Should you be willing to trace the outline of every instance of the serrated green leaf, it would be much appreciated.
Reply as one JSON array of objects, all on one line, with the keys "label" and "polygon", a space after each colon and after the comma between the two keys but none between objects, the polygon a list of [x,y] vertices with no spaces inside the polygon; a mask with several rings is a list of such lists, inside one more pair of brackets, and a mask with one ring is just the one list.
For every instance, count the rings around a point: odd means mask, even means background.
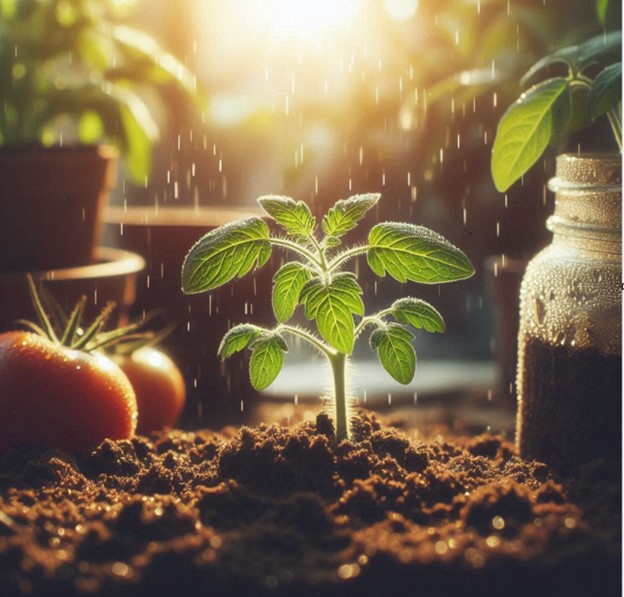
[{"label": "serrated green leaf", "polygon": [[616,106],[621,101],[622,89],[622,67],[621,62],[612,65],[601,71],[595,78],[588,96],[588,108],[591,119],[594,119],[604,114]]},{"label": "serrated green leaf", "polygon": [[323,230],[328,236],[339,237],[345,234],[356,227],[358,221],[362,219],[368,211],[376,205],[380,197],[378,193],[356,195],[344,200],[339,200],[327,213],[323,218],[322,223]]},{"label": "serrated green leaf", "polygon": [[252,386],[257,390],[262,390],[268,387],[275,379],[281,370],[284,360],[284,354],[286,345],[283,338],[278,335],[270,335],[261,337],[253,342],[249,368],[249,373]]},{"label": "serrated green leaf", "polygon": [[271,249],[268,225],[260,218],[249,218],[220,227],[210,232],[200,239],[191,249],[185,259],[182,268],[182,290],[188,294],[203,292],[219,287],[236,277],[242,277],[255,267],[261,268],[270,257]]},{"label": "serrated green leaf", "polygon": [[224,336],[221,342],[217,353],[219,358],[223,360],[238,352],[243,350],[263,333],[263,329],[257,326],[250,324],[239,324],[230,329]]},{"label": "serrated green leaf", "polygon": [[554,78],[535,86],[522,95],[520,99],[510,106],[501,119],[499,123],[493,147],[491,169],[496,188],[502,192],[506,190],[517,180],[540,158],[553,136],[553,123],[557,116],[557,103],[560,98],[569,92],[570,84],[568,80],[563,78]]},{"label": "serrated green leaf", "polygon": [[400,282],[412,281],[429,284],[448,282],[468,278],[474,274],[474,268],[465,254],[439,234],[427,228],[404,223],[389,222],[375,225],[369,233],[369,246],[367,254],[367,260],[370,267],[378,276],[383,277],[386,272]]},{"label": "serrated green leaf", "polygon": [[415,336],[404,326],[396,323],[390,323],[382,326],[373,331],[370,337],[371,349],[376,350],[380,362],[386,371],[399,383],[407,384],[412,381],[416,366],[416,354],[411,342]]},{"label": "serrated green leaf", "polygon": [[295,262],[291,262],[284,265],[275,275],[273,279],[272,300],[273,311],[277,320],[283,323],[292,317],[296,307],[299,303],[299,296],[304,285],[311,279],[312,275],[308,269],[302,264]]},{"label": "serrated green leaf", "polygon": [[443,333],[445,330],[445,323],[440,313],[431,305],[423,300],[410,297],[405,297],[394,302],[391,307],[390,315],[394,317],[399,323],[410,325],[417,329],[424,329],[429,332],[438,332]]},{"label": "serrated green leaf", "polygon": [[341,245],[342,241],[338,238],[337,237],[327,236],[324,240],[324,247],[327,249],[332,249],[337,247]]},{"label": "serrated green leaf", "polygon": [[258,198],[258,202],[268,215],[284,228],[288,234],[298,236],[308,237],[313,232],[316,226],[316,219],[311,213],[307,205],[301,201],[297,202],[290,197],[269,195]]},{"label": "serrated green leaf", "polygon": [[315,319],[320,335],[333,347],[346,354],[351,354],[354,343],[354,323],[353,314],[364,315],[364,305],[361,298],[362,289],[357,282],[354,275],[349,273],[337,274],[328,284],[317,278],[308,282],[301,291],[300,300],[305,305],[305,314],[308,319]]}]

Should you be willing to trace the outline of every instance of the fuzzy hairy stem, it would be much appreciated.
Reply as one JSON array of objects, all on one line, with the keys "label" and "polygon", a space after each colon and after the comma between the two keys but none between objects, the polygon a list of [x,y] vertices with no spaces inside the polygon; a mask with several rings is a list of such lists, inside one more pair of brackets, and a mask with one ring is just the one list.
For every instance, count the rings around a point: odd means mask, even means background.
[{"label": "fuzzy hairy stem", "polygon": [[354,247],[345,251],[338,255],[329,263],[328,268],[330,272],[337,269],[350,259],[363,254],[367,253],[369,246],[365,245],[366,246]]},{"label": "fuzzy hairy stem", "polygon": [[296,253],[305,258],[313,265],[321,271],[324,271],[323,263],[311,252],[296,243],[284,238],[271,237],[269,240],[271,244],[291,250]]},{"label": "fuzzy hairy stem", "polygon": [[334,380],[334,402],[336,433],[336,442],[338,443],[345,439],[349,439],[349,419],[347,411],[348,409],[346,391],[346,380],[345,378],[347,354],[336,352],[333,356],[329,357]]}]

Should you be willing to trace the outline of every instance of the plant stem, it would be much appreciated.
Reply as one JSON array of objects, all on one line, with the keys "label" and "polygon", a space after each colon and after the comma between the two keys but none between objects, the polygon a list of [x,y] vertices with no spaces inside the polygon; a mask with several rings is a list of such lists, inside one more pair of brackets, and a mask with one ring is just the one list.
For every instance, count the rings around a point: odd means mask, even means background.
[{"label": "plant stem", "polygon": [[315,255],[311,252],[297,244],[293,242],[283,238],[272,237],[268,240],[274,245],[283,247],[293,251],[306,258],[315,266],[320,270],[324,271],[323,265]]},{"label": "plant stem", "polygon": [[607,112],[607,116],[613,133],[619,149],[620,153],[622,153],[622,131],[621,114],[615,107]]},{"label": "plant stem", "polygon": [[375,323],[382,324],[382,318],[392,312],[391,308],[380,311],[374,315],[363,317],[359,323],[355,328],[354,334],[356,339],[365,328],[367,325]]},{"label": "plant stem", "polygon": [[336,433],[336,441],[339,442],[349,438],[349,422],[347,414],[347,403],[345,377],[346,361],[347,356],[343,353],[337,352],[328,357],[331,365],[334,379],[334,400]]},{"label": "plant stem", "polygon": [[347,413],[347,403],[345,373],[347,355],[343,353],[333,350],[328,346],[319,340],[312,334],[306,330],[292,326],[283,324],[276,328],[275,332],[286,332],[299,337],[303,339],[316,348],[326,356],[331,366],[334,384],[334,401],[336,432],[336,441],[339,442],[349,438],[349,421]]},{"label": "plant stem", "polygon": [[332,271],[336,269],[348,260],[359,255],[364,254],[368,251],[369,247],[368,245],[364,245],[366,246],[354,247],[338,255],[329,263],[328,268],[329,271]]},{"label": "plant stem", "polygon": [[274,330],[278,333],[283,331],[299,337],[305,340],[315,348],[325,355],[330,360],[334,354],[330,347],[323,343],[315,336],[306,330],[293,326],[283,324],[279,326]]}]

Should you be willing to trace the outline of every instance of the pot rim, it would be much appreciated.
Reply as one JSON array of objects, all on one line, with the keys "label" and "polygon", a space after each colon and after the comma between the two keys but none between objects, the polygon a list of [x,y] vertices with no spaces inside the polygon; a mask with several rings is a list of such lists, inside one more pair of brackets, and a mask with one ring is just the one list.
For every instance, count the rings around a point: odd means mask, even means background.
[{"label": "pot rim", "polygon": [[234,221],[252,217],[261,217],[265,215],[259,208],[227,205],[211,205],[206,206],[171,207],[161,206],[108,206],[105,211],[103,221],[109,225],[140,226],[153,226],[157,227],[174,226],[197,226],[201,227],[214,226],[220,226]]},{"label": "pot rim", "polygon": [[[98,247],[95,252],[96,259],[100,262],[82,266],[30,272],[35,280],[51,281],[49,282],[77,279],[98,279],[138,273],[144,269],[146,264],[145,259],[137,253],[109,247]],[[0,285],[13,284],[24,280],[27,272],[11,272],[7,273],[0,273]]]}]

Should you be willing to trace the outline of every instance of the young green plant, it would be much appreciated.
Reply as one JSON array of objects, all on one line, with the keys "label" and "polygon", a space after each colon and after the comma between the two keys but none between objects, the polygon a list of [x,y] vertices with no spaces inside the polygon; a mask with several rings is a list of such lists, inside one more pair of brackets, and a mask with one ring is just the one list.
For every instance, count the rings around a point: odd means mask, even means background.
[{"label": "young green plant", "polygon": [[[416,356],[412,343],[414,336],[409,327],[442,333],[446,327],[440,313],[425,301],[410,297],[400,298],[389,307],[367,316],[362,298],[363,291],[355,274],[343,268],[357,256],[365,255],[369,266],[376,275],[383,277],[387,273],[403,284],[408,281],[435,284],[464,279],[473,275],[474,269],[466,255],[440,235],[424,227],[406,223],[390,222],[377,224],[369,231],[367,244],[343,248],[343,239],[378,202],[380,194],[365,194],[338,201],[323,217],[320,226],[305,203],[281,196],[265,196],[258,199],[260,206],[281,228],[283,235],[273,236],[266,222],[260,216],[237,221],[209,232],[190,249],[182,268],[182,290],[188,294],[210,291],[265,265],[275,246],[296,258],[281,265],[273,279],[272,306],[278,324],[272,330],[246,323],[233,326],[223,338],[218,353],[224,359],[246,348],[251,350],[249,369],[252,386],[259,390],[268,387],[279,374],[288,348],[286,337],[300,337],[328,359],[333,374],[336,435],[338,441],[349,436],[348,400],[346,393],[345,366],[355,342],[365,330],[370,330],[370,344],[386,371],[400,383],[409,384],[415,372]],[[316,323],[316,331],[289,323],[298,305],[303,305],[305,317]]]},{"label": "young green plant", "polygon": [[[562,48],[538,61],[522,78],[521,83],[525,85],[554,65],[560,64],[567,68],[567,75],[548,78],[532,86],[514,103],[508,108],[500,121],[493,146],[491,167],[493,179],[497,190],[504,192],[530,169],[543,154],[549,145],[557,147],[562,146],[569,133],[587,128],[598,118],[606,115],[617,146],[622,151],[621,80],[621,30],[598,35],[579,45]],[[608,1],[599,0],[597,4],[598,13],[604,17]]]}]

